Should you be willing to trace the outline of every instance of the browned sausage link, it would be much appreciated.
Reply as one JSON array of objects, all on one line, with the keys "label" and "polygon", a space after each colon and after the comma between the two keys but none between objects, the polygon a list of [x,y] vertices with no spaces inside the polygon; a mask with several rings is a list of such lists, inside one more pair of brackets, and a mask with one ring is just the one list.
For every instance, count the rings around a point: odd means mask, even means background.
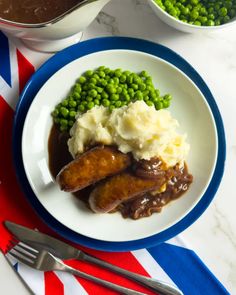
[{"label": "browned sausage link", "polygon": [[62,168],[58,175],[56,179],[59,184],[61,189],[68,192],[74,192],[82,189],[89,185],[98,181],[104,178],[118,173],[122,171],[128,167],[131,163],[130,156],[122,153],[112,147],[103,147],[99,146],[91,149]]},{"label": "browned sausage link", "polygon": [[91,208],[94,212],[101,213],[105,213],[110,211],[114,209],[121,203],[141,194],[154,189],[158,189],[167,181],[167,177],[165,175],[157,180],[147,179],[141,178],[137,176],[131,174],[127,172],[122,173],[114,176],[106,180],[102,183],[97,185],[95,189],[91,193],[89,197],[89,204]]}]

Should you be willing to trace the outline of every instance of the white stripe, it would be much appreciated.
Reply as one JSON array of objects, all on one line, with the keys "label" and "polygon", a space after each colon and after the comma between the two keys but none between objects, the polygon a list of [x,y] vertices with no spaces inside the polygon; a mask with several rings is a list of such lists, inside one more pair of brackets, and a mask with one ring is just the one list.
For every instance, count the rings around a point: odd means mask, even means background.
[{"label": "white stripe", "polygon": [[167,241],[168,244],[170,244],[181,247],[187,248],[185,244],[182,239],[178,236],[175,237]]},{"label": "white stripe", "polygon": [[45,295],[45,289],[44,272],[38,271],[31,268],[19,262],[9,254],[6,254],[6,256],[9,261],[12,265],[16,265],[14,264],[18,263],[17,271],[21,278],[25,281],[26,285],[30,288],[35,295]]},{"label": "white stripe", "polygon": [[18,264],[18,272],[19,274],[23,279],[32,291],[37,295],[45,295],[45,287],[44,272],[33,269],[23,264],[19,263]]},{"label": "white stripe", "polygon": [[9,34],[6,34],[6,35],[11,42],[15,44],[15,45],[19,50],[35,68],[37,68],[54,54],[52,53],[48,53],[36,51],[29,48],[24,45],[20,39]]},{"label": "white stripe", "polygon": [[57,271],[58,272],[54,272],[58,277],[60,279],[64,286],[64,295],[86,295],[88,294],[82,286],[76,279],[74,276],[68,273],[65,273]]},{"label": "white stripe", "polygon": [[136,250],[131,252],[140,263],[143,267],[148,273],[151,277],[168,283],[175,285],[173,281],[171,279],[161,267],[157,262],[146,249],[142,249],[140,250]]},{"label": "white stripe", "polygon": [[19,97],[19,84],[18,67],[16,51],[16,48],[14,44],[9,41],[10,61],[10,70],[12,83],[11,88],[1,76],[0,79],[0,94],[14,110]]}]

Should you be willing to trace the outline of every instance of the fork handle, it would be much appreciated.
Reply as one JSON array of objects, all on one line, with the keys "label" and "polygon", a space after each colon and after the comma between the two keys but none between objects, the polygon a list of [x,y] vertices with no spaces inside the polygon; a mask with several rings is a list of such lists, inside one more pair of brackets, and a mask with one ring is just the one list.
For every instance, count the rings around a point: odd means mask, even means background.
[{"label": "fork handle", "polygon": [[132,290],[125,287],[120,286],[110,282],[93,276],[75,269],[67,265],[63,265],[65,266],[61,268],[60,271],[66,271],[72,274],[89,280],[93,282],[97,283],[121,294],[130,295],[146,295],[146,294],[138,292],[139,291]]},{"label": "fork handle", "polygon": [[130,271],[121,268],[89,255],[84,253],[83,260],[100,266],[122,275],[143,285],[155,291],[159,292],[160,295],[183,295],[183,293],[176,287],[167,283],[148,277],[134,273]]}]

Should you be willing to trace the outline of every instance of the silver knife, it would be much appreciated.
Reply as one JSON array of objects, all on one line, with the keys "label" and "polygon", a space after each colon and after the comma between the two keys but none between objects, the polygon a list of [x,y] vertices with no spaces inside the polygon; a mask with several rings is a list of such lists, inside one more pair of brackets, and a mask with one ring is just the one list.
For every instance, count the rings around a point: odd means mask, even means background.
[{"label": "silver knife", "polygon": [[10,232],[20,241],[28,244],[37,250],[45,249],[52,253],[55,256],[64,260],[69,259],[76,259],[87,262],[95,264],[112,271],[122,275],[151,289],[157,292],[162,295],[184,295],[179,289],[174,286],[164,282],[151,278],[131,272],[116,266],[94,257],[68,244],[61,241],[50,236],[17,224],[9,221],[5,221],[5,225]]}]

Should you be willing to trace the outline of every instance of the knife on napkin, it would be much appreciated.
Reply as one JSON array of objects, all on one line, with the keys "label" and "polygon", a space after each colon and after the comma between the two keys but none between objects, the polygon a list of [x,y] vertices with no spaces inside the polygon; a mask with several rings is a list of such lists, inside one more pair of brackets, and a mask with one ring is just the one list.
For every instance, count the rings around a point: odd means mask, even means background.
[{"label": "knife on napkin", "polygon": [[173,295],[183,295],[183,293],[176,287],[164,282],[148,277],[131,272],[116,266],[94,257],[68,244],[61,241],[50,236],[17,224],[9,221],[5,221],[5,225],[10,232],[20,241],[25,243],[31,246],[36,249],[43,249],[47,250],[57,257],[64,260],[69,259],[76,259],[87,262],[95,264],[112,271],[122,275],[143,285],[156,291],[160,292],[160,294]]}]

